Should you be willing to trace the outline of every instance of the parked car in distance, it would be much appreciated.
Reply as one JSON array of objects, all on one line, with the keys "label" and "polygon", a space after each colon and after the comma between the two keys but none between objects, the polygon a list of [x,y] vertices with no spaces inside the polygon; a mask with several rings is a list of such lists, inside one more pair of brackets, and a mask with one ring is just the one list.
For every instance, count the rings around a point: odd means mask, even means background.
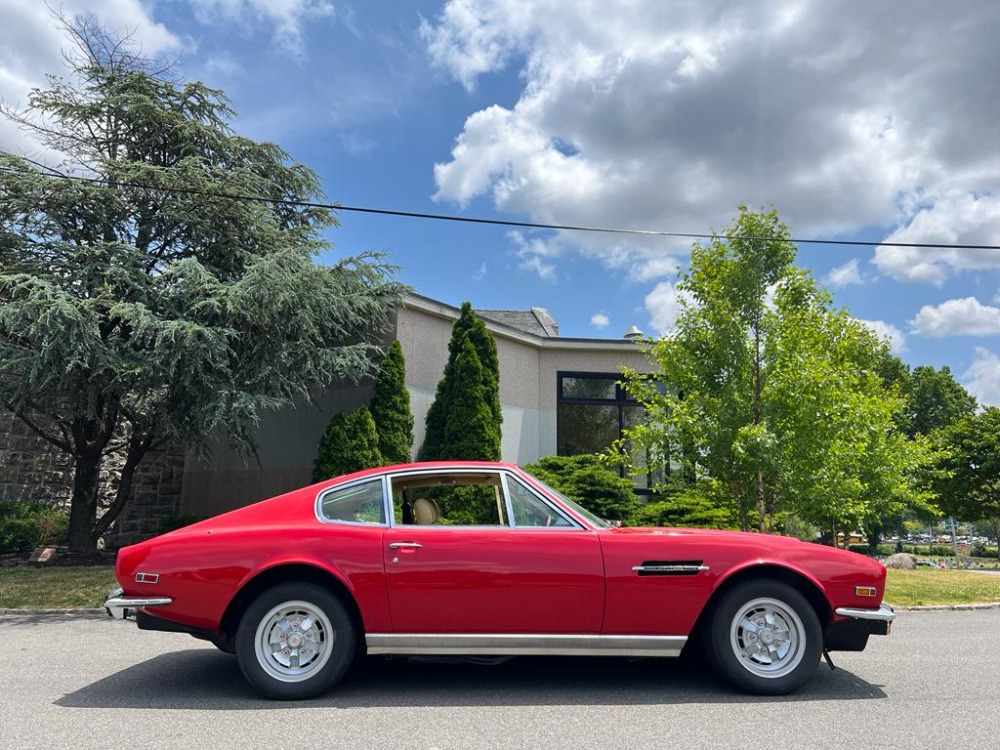
[{"label": "parked car in distance", "polygon": [[260,694],[277,699],[306,699],[322,693],[338,681],[358,654],[507,656],[512,655],[677,656],[699,636],[714,667],[737,688],[756,694],[785,694],[809,681],[825,650],[864,650],[870,634],[888,635],[894,614],[882,601],[886,572],[881,564],[862,555],[779,536],[710,530],[616,527],[600,519],[513,464],[442,462],[382,467],[319,483],[120,549],[116,565],[117,588],[104,603],[113,617],[135,619],[140,629],[186,632],[235,654],[245,678]]}]

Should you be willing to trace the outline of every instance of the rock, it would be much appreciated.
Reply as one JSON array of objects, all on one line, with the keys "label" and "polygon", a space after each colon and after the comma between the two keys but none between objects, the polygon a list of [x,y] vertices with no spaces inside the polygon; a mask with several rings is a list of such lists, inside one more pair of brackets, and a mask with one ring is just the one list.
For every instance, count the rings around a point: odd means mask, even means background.
[{"label": "rock", "polygon": [[916,568],[917,560],[914,555],[907,553],[897,553],[892,555],[886,560],[885,565],[887,568],[911,570]]},{"label": "rock", "polygon": [[54,555],[56,550],[52,547],[38,547],[30,555],[29,561],[33,563],[45,563],[50,561]]}]

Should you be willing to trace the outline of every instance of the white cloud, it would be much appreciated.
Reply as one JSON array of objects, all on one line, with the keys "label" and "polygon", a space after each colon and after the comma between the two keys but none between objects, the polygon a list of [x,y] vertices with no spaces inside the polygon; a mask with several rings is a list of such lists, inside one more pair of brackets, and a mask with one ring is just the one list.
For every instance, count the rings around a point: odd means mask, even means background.
[{"label": "white cloud", "polygon": [[[954,190],[927,205],[916,208],[909,223],[895,231],[886,238],[887,242],[1000,245],[1000,195],[974,196]],[[926,283],[941,285],[952,273],[970,270],[1000,269],[1000,250],[890,247],[882,245],[876,248],[873,262],[881,272],[900,281]]]},{"label": "white cloud", "polygon": [[961,377],[961,382],[971,394],[975,396],[982,406],[1000,406],[1000,357],[989,350],[977,346],[973,363]]},{"label": "white cloud", "polygon": [[639,257],[629,259],[628,268],[628,280],[638,283],[646,282],[665,277],[672,277],[676,275],[678,266],[678,261],[672,257],[648,258]]},{"label": "white cloud", "polygon": [[1000,308],[983,305],[974,296],[962,299],[953,299],[936,306],[924,305],[910,323],[914,332],[936,338],[959,335],[983,336],[1000,334]]},{"label": "white cloud", "polygon": [[671,282],[664,281],[659,283],[645,298],[645,307],[650,316],[650,324],[655,331],[662,334],[673,328],[678,317],[684,308],[685,303],[690,303],[691,299],[690,295],[677,289]]},{"label": "white cloud", "polygon": [[[593,0],[451,0],[422,30],[431,60],[470,89],[478,78],[517,65],[523,82],[517,102],[486,106],[469,115],[448,160],[435,165],[436,199],[466,204],[477,196],[490,196],[499,210],[546,222],[698,231],[726,226],[739,203],[776,206],[797,235],[828,235],[875,226],[901,227],[891,240],[972,241],[1000,236],[1000,158],[983,145],[995,141],[1000,97],[982,97],[1000,57],[992,29],[1000,20],[1000,5],[983,3],[951,8],[934,0],[913,0],[902,15],[892,3],[851,2],[850,7],[813,0],[761,0],[722,4],[703,0],[604,2]],[[882,247],[875,262],[880,272],[899,279],[937,283],[956,270],[1000,267],[999,253],[910,254]],[[589,255],[615,256],[622,241],[577,241]],[[660,251],[681,254],[684,243],[660,242]]]},{"label": "white cloud", "polygon": [[202,24],[221,25],[237,24],[246,33],[260,26],[273,27],[273,44],[281,51],[296,59],[302,59],[305,55],[305,44],[304,31],[307,24],[325,18],[333,17],[335,10],[334,5],[328,0],[189,0],[197,18]]},{"label": "white cloud", "polygon": [[826,279],[826,283],[831,286],[838,288],[853,284],[861,284],[862,280],[857,259],[853,259],[845,264],[831,270]]},{"label": "white cloud", "polygon": [[873,331],[879,337],[888,341],[892,354],[899,354],[906,351],[905,335],[899,328],[892,324],[879,320],[869,320],[857,319],[859,323],[863,324]]},{"label": "white cloud", "polygon": [[530,237],[519,231],[509,231],[507,236],[514,246],[514,254],[518,259],[519,268],[537,274],[542,280],[556,281],[556,267],[552,260],[560,254],[561,250],[558,245],[538,237]]},{"label": "white cloud", "polygon": [[473,280],[477,281],[481,281],[487,276],[488,272],[487,264],[484,260],[480,266],[477,270],[472,276]]},{"label": "white cloud", "polygon": [[603,313],[595,313],[590,319],[590,323],[595,329],[601,330],[607,327],[610,323],[609,317]]}]

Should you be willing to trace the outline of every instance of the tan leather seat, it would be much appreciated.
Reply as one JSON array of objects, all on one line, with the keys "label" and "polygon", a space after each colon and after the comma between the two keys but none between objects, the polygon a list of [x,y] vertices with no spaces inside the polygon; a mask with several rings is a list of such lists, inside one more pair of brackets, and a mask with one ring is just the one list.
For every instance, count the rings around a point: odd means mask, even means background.
[{"label": "tan leather seat", "polygon": [[426,498],[418,498],[412,502],[412,507],[414,522],[419,525],[433,525],[439,522],[441,513],[437,502],[432,499]]}]

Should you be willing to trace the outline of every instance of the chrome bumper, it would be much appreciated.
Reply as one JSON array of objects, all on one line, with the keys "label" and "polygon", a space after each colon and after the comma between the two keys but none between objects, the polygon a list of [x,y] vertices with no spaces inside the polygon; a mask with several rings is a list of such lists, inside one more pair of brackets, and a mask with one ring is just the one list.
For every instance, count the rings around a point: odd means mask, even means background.
[{"label": "chrome bumper", "polygon": [[896,616],[891,606],[882,602],[878,610],[844,607],[838,608],[834,611],[838,615],[863,620],[870,620],[888,623],[892,623]]},{"label": "chrome bumper", "polygon": [[172,599],[168,597],[124,597],[122,588],[115,588],[108,593],[103,605],[109,616],[118,620],[134,618],[135,611],[141,608],[153,606],[165,606],[172,603]]}]

